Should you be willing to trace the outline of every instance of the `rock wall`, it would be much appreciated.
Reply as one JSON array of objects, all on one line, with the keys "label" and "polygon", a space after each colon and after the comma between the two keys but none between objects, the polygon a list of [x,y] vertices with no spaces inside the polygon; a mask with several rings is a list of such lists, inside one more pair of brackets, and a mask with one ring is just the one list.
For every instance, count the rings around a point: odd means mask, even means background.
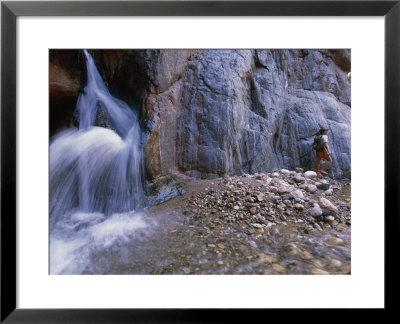
[{"label": "rock wall", "polygon": [[350,82],[348,75],[350,68],[350,51],[306,50],[208,50],[186,51],[167,50],[159,53],[160,60],[152,76],[158,86],[145,98],[141,116],[151,125],[150,137],[145,148],[145,157],[148,174],[152,178],[175,171],[182,172],[190,176],[209,178],[231,173],[245,172],[252,173],[299,166],[309,168],[315,165],[315,154],[311,148],[313,137],[320,127],[328,127],[333,160],[332,171],[335,177],[350,177]]},{"label": "rock wall", "polygon": [[[108,84],[111,92],[139,110],[143,129],[144,156],[147,178],[152,180],[177,172],[193,177],[212,178],[226,174],[263,172],[280,168],[313,167],[315,163],[315,155],[311,147],[313,137],[320,127],[327,127],[333,161],[331,169],[336,178],[350,178],[350,161],[351,137],[350,130],[351,102],[349,73],[351,68],[350,50],[129,50],[111,51],[92,51],[101,73]],[[58,69],[66,72],[50,80],[50,97],[54,96],[51,83],[60,81],[71,98],[78,92],[69,93],[69,89],[83,87],[84,79],[65,63],[54,59],[50,63],[50,74]],[[50,110],[56,109],[50,99]]]}]

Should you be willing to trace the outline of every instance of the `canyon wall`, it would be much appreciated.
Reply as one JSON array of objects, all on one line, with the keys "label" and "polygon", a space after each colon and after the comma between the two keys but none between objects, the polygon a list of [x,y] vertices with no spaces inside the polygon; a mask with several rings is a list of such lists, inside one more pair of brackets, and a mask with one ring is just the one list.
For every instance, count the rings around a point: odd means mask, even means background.
[{"label": "canyon wall", "polygon": [[[126,102],[137,111],[141,120],[144,158],[147,179],[152,180],[176,172],[193,177],[208,178],[244,172],[251,173],[270,171],[275,169],[300,167],[311,168],[315,165],[315,152],[310,148],[314,135],[322,126],[330,129],[328,134],[333,160],[332,175],[337,178],[350,178],[351,168],[351,101],[349,72],[351,68],[350,50],[104,50],[91,51],[101,74],[113,94]],[[52,134],[62,128],[80,121],[73,121],[74,101],[85,83],[80,51],[50,51],[50,129]]]}]

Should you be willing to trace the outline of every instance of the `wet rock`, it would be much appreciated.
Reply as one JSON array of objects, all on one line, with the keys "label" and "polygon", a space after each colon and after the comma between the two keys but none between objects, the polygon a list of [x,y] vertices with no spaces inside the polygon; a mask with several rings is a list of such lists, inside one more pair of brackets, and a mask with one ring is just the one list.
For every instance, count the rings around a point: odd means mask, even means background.
[{"label": "wet rock", "polygon": [[295,170],[296,173],[303,173],[304,171],[304,169],[302,168],[296,167]]},{"label": "wet rock", "polygon": [[334,245],[343,246],[345,245],[344,241],[340,238],[336,237],[331,237],[326,241],[329,243]]},{"label": "wet rock", "polygon": [[302,251],[300,255],[301,258],[306,260],[310,260],[314,258],[313,257],[309,252],[305,250],[306,251]]},{"label": "wet rock", "polygon": [[151,184],[146,188],[148,204],[150,206],[158,205],[178,196],[184,195],[185,191],[183,187],[176,181],[170,176],[165,176],[167,177],[162,177],[157,179]]},{"label": "wet rock", "polygon": [[285,267],[284,267],[281,265],[276,263],[274,264],[273,264],[272,268],[275,272],[280,273],[285,273],[286,271]]},{"label": "wet rock", "polygon": [[319,275],[327,275],[330,273],[326,271],[318,268],[313,268],[311,271],[312,274]]}]

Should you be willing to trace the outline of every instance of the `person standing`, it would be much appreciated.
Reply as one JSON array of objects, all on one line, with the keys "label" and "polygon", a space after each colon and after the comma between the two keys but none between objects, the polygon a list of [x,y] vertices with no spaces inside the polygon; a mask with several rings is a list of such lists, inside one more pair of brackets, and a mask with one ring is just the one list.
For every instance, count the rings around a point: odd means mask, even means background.
[{"label": "person standing", "polygon": [[[318,177],[321,177],[321,175],[329,175],[326,171],[329,167],[333,161],[331,155],[329,148],[328,133],[328,129],[324,128],[321,128],[314,138],[313,148],[316,150],[316,157],[317,161],[316,164],[316,168]],[[322,167],[321,166],[321,162],[323,158],[326,161]]]}]

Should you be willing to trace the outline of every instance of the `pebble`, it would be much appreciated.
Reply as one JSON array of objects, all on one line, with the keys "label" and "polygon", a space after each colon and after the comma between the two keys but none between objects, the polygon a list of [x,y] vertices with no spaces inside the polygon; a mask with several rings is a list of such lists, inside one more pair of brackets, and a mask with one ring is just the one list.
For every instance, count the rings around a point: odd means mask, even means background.
[{"label": "pebble", "polygon": [[315,179],[317,177],[317,173],[313,171],[307,171],[303,174],[305,178],[310,179]]},{"label": "pebble", "polygon": [[330,222],[332,222],[336,219],[332,216],[327,216],[326,219]]},{"label": "pebble", "polygon": [[278,193],[281,194],[288,193],[292,191],[293,187],[288,185],[287,186],[285,185],[280,185],[278,188]]},{"label": "pebble", "polygon": [[322,231],[322,229],[320,225],[316,223],[313,224],[316,229],[320,231]]},{"label": "pebble", "polygon": [[304,199],[304,196],[302,191],[298,189],[293,191],[292,190],[291,194],[294,198],[303,199]]},{"label": "pebble", "polygon": [[281,196],[282,200],[293,200],[295,197],[291,194],[286,194]]},{"label": "pebble", "polygon": [[326,183],[321,183],[318,187],[319,189],[324,190],[324,191],[329,189],[330,187],[330,185]]},{"label": "pebble", "polygon": [[304,206],[303,205],[298,203],[299,204],[297,204],[294,206],[296,210],[302,211],[303,209],[304,211]]},{"label": "pebble", "polygon": [[304,171],[304,169],[302,168],[296,167],[295,170],[296,173],[303,173]]},{"label": "pebble", "polygon": [[338,212],[338,208],[331,203],[328,199],[321,197],[319,200],[319,205],[323,208],[329,209],[333,215],[336,215]]},{"label": "pebble", "polygon": [[320,207],[316,207],[316,206],[312,208],[310,212],[311,216],[316,217],[320,216],[322,215],[322,211]]},{"label": "pebble", "polygon": [[257,194],[257,199],[260,203],[261,202],[265,200],[265,196],[262,194],[258,195]]},{"label": "pebble", "polygon": [[330,210],[326,209],[323,209],[322,212],[322,216],[324,216],[325,217],[330,215],[331,214]]},{"label": "pebble", "polygon": [[305,182],[305,178],[300,175],[302,174],[296,173],[294,177],[295,178],[293,178],[296,183],[303,183]]},{"label": "pebble", "polygon": [[306,189],[307,191],[311,193],[315,193],[317,191],[317,187],[315,185],[311,184],[309,184]]},{"label": "pebble", "polygon": [[313,268],[311,271],[312,274],[319,275],[327,275],[330,274],[326,271],[318,268]]},{"label": "pebble", "polygon": [[261,262],[270,263],[277,262],[279,258],[275,255],[269,254],[261,254],[259,257],[259,258]]},{"label": "pebble", "polygon": [[329,243],[334,245],[343,246],[345,245],[344,241],[340,238],[336,237],[331,237],[326,241]]},{"label": "pebble", "polygon": [[282,273],[286,272],[286,270],[282,265],[275,263],[272,267],[275,272]]},{"label": "pebble", "polygon": [[338,267],[342,266],[342,262],[336,259],[332,259],[331,262],[332,266],[337,267]]},{"label": "pebble", "polygon": [[301,255],[301,258],[306,260],[310,260],[314,257],[307,251],[302,251],[300,257]]}]

